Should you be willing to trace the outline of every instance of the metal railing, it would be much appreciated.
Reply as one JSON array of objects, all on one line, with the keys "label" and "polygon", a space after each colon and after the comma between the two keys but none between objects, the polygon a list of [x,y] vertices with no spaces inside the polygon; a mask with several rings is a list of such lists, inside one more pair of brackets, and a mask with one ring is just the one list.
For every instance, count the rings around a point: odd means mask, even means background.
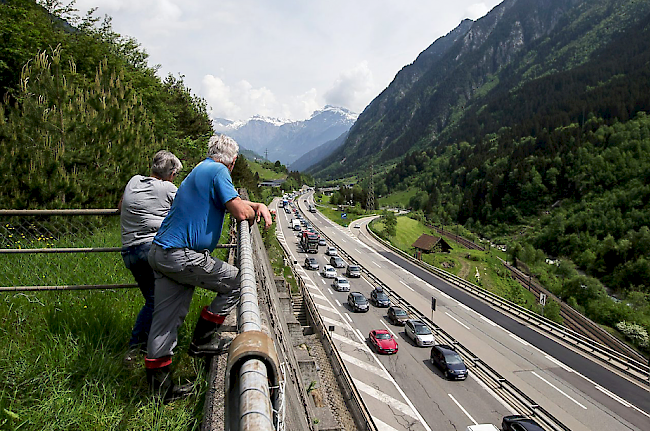
[{"label": "metal railing", "polygon": [[553,321],[492,293],[485,289],[452,274],[416,259],[393,246],[382,239],[369,229],[367,230],[377,240],[404,258],[428,271],[436,276],[461,288],[477,297],[489,302],[512,315],[525,320],[541,331],[567,342],[592,358],[615,369],[640,383],[647,385],[650,379],[650,366],[591,339],[572,330],[568,329]]},{"label": "metal railing", "polygon": [[239,335],[233,340],[229,350],[225,389],[226,395],[225,423],[226,430],[257,431],[270,431],[276,429],[279,421],[277,413],[281,406],[282,401],[279,396],[280,377],[281,371],[273,342],[267,333],[263,331],[258,298],[251,239],[248,221],[238,222],[238,233],[237,254],[240,273],[241,287],[237,318]]},{"label": "metal railing", "polygon": [[[292,274],[298,282],[310,321],[313,325],[313,329],[317,331],[326,349],[336,376],[345,399],[356,420],[359,429],[367,431],[378,431],[369,411],[355,385],[334,343],[329,329],[323,321],[310,294],[305,282],[300,274],[295,270],[295,266],[291,265]],[[286,260],[289,260],[290,255],[285,245],[280,241],[281,247]]]},{"label": "metal railing", "polygon": [[[238,264],[241,275],[241,286],[238,319],[238,335],[230,346],[228,370],[232,375],[227,377],[226,394],[229,399],[233,389],[238,392],[237,415],[229,415],[226,409],[226,429],[253,430],[276,430],[278,422],[277,413],[282,400],[278,397],[281,372],[272,340],[263,330],[258,301],[249,223],[245,221],[238,224],[238,244],[221,244],[218,248],[237,248]],[[24,259],[19,262],[27,267],[24,272],[35,272],[39,264],[30,264],[28,259],[37,256],[81,256],[99,253],[119,253],[123,247],[110,247],[120,240],[115,234],[117,225],[110,227],[112,234],[95,239],[96,233],[111,223],[101,217],[107,216],[114,220],[120,211],[111,209],[89,210],[0,210],[0,254],[9,259]],[[20,279],[7,278],[0,281],[0,292],[134,288],[138,284],[128,283],[66,284],[62,282],[57,285],[19,285]],[[57,274],[57,282],[64,275],[75,281],[83,281],[88,275],[81,265],[64,258],[68,265],[60,270],[61,274]],[[75,241],[80,240],[100,243],[98,247],[76,246]],[[118,255],[115,261],[105,262],[108,266],[124,268]],[[8,268],[15,265],[13,260],[3,265]],[[125,268],[125,279],[131,278]],[[69,217],[77,217],[74,222]],[[90,217],[92,221],[83,218]]]},{"label": "metal railing", "polygon": [[[370,283],[381,287],[391,297],[392,301],[407,310],[409,314],[424,322],[433,329],[437,336],[447,344],[452,345],[463,358],[468,366],[478,378],[494,391],[500,394],[514,408],[520,412],[535,418],[544,424],[545,429],[556,431],[569,431],[570,429],[541,406],[534,401],[513,384],[497,372],[436,324],[432,320],[387,286],[378,278],[337,245],[335,245],[339,253],[350,262],[359,266]],[[336,244],[321,230],[316,228],[329,243]]]}]

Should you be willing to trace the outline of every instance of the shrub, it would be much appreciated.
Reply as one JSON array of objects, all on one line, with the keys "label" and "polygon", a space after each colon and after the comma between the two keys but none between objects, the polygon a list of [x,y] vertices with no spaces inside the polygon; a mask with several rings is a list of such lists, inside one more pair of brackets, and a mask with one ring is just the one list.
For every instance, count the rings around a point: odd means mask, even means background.
[{"label": "shrub", "polygon": [[630,323],[626,321],[621,321],[615,325],[618,330],[626,336],[630,340],[635,344],[642,348],[646,349],[650,346],[650,342],[647,330],[642,326],[634,323]]}]

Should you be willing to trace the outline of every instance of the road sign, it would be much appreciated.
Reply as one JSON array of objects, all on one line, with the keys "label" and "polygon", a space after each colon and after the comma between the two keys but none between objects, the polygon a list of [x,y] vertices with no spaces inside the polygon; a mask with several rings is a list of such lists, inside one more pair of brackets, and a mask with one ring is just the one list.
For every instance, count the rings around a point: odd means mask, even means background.
[{"label": "road sign", "polygon": [[347,218],[347,214],[346,213],[342,213],[341,216],[341,218],[345,218],[343,219]]},{"label": "road sign", "polygon": [[540,293],[539,302],[540,305],[544,306],[546,305],[546,301],[547,295],[543,293]]},{"label": "road sign", "polygon": [[436,298],[432,297],[432,301],[431,306],[432,311],[435,311],[436,309]]}]

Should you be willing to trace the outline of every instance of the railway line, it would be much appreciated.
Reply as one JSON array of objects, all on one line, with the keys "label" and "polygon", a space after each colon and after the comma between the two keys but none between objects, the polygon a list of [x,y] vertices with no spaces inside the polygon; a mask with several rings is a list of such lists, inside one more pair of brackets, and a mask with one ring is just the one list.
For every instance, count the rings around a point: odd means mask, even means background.
[{"label": "railway line", "polygon": [[640,362],[648,361],[641,354],[611,335],[595,323],[584,316],[562,301],[540,285],[533,279],[516,268],[504,262],[504,266],[511,272],[511,276],[523,286],[530,290],[539,300],[540,294],[544,294],[557,301],[560,306],[560,315],[563,320],[563,324],[566,328],[586,337],[623,355],[630,356],[634,359]]}]

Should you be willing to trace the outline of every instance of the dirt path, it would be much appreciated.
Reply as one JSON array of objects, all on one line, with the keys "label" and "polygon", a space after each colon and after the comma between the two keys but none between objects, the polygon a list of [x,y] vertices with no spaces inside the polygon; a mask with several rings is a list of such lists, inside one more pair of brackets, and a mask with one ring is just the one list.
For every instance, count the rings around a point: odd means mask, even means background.
[{"label": "dirt path", "polygon": [[467,261],[463,259],[458,259],[459,263],[461,264],[461,268],[459,272],[458,277],[463,278],[461,279],[467,280],[467,277],[469,273],[471,266],[468,261]]}]

